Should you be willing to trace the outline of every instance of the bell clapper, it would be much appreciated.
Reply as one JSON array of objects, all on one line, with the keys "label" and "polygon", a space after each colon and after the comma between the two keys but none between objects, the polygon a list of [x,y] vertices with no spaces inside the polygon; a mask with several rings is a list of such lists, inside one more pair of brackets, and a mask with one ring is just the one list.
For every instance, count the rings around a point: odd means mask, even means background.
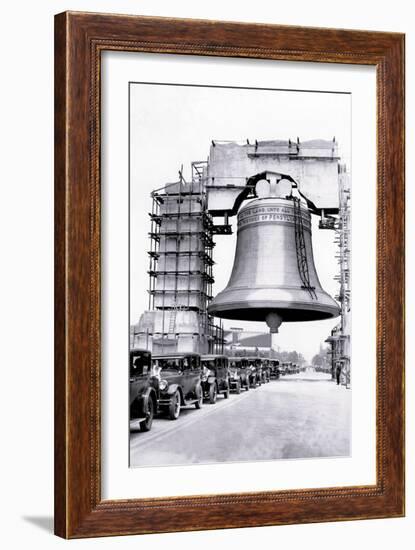
[{"label": "bell clapper", "polygon": [[281,316],[276,312],[271,312],[266,315],[265,320],[266,323],[270,329],[270,334],[278,333],[278,330],[283,320]]}]

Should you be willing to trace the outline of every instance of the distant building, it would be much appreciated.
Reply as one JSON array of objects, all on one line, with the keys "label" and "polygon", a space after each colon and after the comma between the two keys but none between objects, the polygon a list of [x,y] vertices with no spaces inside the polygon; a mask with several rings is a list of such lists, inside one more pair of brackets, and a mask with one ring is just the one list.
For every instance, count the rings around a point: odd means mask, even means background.
[{"label": "distant building", "polygon": [[244,355],[259,355],[269,357],[272,352],[272,335],[269,333],[255,333],[246,331],[238,332],[235,338],[235,331],[225,331],[225,353],[229,354]]}]

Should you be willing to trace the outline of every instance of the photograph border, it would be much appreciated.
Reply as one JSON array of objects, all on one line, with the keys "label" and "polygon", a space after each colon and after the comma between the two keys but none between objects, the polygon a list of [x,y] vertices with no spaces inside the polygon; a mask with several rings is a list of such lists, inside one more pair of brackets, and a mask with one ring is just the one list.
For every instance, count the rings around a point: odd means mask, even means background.
[{"label": "photograph border", "polygon": [[[404,516],[404,34],[392,33],[121,15],[65,12],[55,16],[55,534],[67,538],[198,530]],[[101,132],[101,53],[106,50],[368,65],[376,66],[377,94],[377,290],[376,336],[377,350],[376,381],[376,485],[324,488],[215,495],[136,499],[101,500],[101,191],[100,158]]]}]

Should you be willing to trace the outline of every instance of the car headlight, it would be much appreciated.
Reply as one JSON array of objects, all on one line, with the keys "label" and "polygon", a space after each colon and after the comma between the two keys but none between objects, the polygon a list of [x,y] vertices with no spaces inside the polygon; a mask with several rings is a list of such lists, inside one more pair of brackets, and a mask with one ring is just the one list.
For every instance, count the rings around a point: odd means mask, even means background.
[{"label": "car headlight", "polygon": [[159,388],[162,392],[163,391],[167,388],[168,384],[169,383],[165,380],[161,380],[159,384]]}]

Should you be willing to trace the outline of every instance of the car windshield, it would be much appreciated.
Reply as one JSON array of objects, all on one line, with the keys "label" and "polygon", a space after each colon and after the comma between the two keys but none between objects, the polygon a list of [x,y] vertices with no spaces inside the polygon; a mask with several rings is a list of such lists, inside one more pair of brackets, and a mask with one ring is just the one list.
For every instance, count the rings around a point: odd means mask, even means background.
[{"label": "car windshield", "polygon": [[130,376],[136,376],[147,375],[150,369],[151,365],[151,357],[149,353],[130,353]]},{"label": "car windshield", "polygon": [[215,367],[215,360],[202,360],[202,366],[207,368],[210,369],[214,369]]},{"label": "car windshield", "polygon": [[155,367],[159,370],[168,369],[181,370],[182,368],[181,359],[177,358],[165,358],[161,359],[155,359],[154,362]]}]

